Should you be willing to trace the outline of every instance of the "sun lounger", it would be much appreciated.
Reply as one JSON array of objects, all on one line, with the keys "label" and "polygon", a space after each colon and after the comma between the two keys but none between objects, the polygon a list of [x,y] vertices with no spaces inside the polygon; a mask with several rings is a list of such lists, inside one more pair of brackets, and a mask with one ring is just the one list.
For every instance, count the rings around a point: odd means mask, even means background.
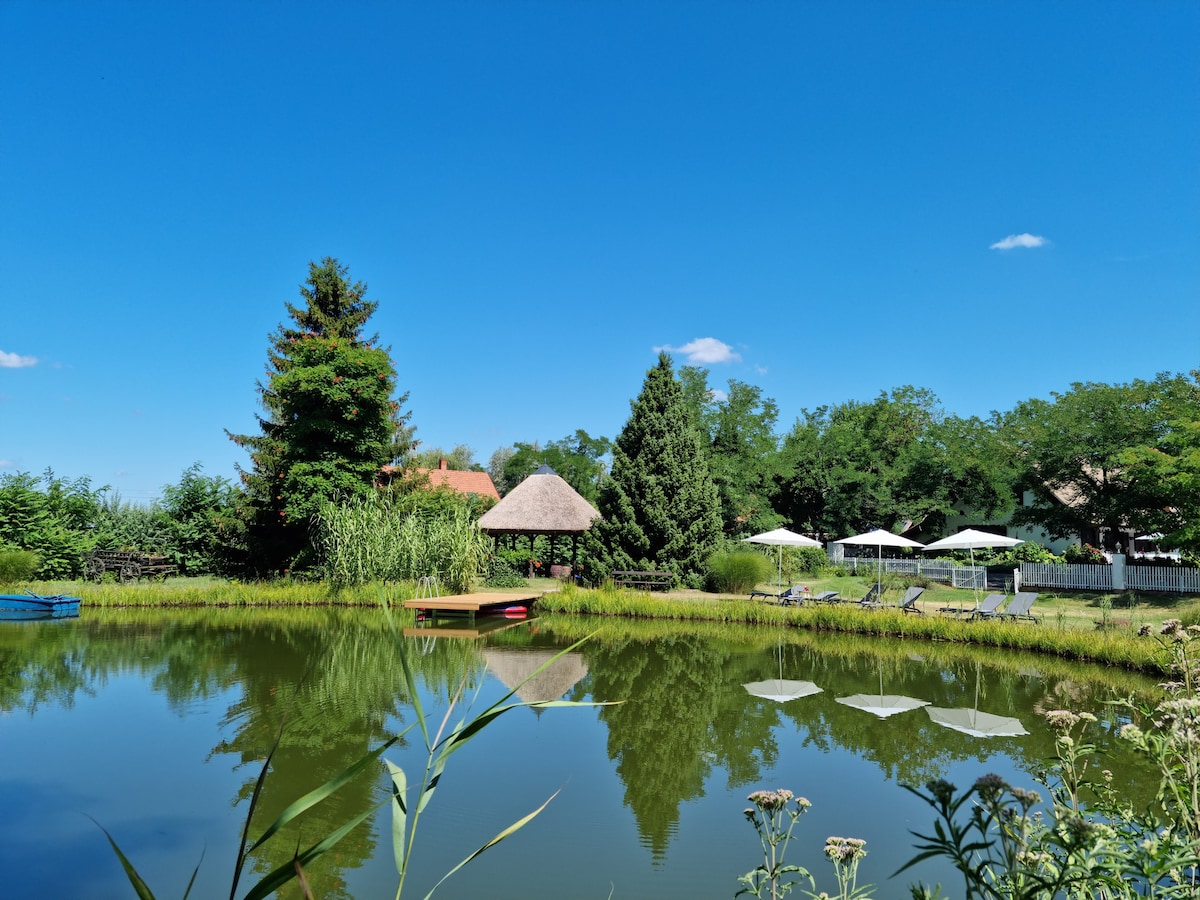
[{"label": "sun lounger", "polygon": [[838,591],[823,591],[813,596],[812,599],[814,602],[827,603],[831,604],[840,602],[840,595]]},{"label": "sun lounger", "polygon": [[899,602],[899,608],[906,613],[910,613],[923,614],[923,610],[916,606],[917,599],[925,592],[925,588],[917,587],[909,587]]},{"label": "sun lounger", "polygon": [[1019,592],[1015,593],[1012,600],[1001,615],[1007,619],[1016,619],[1036,622],[1039,620],[1030,611],[1039,594],[1035,592]]},{"label": "sun lounger", "polygon": [[1005,595],[1000,593],[993,593],[986,596],[978,607],[971,614],[971,619],[977,619],[1000,618],[1002,615],[1001,607],[1005,600]]},{"label": "sun lounger", "polygon": [[750,600],[759,597],[773,599],[781,605],[795,604],[799,605],[803,602],[806,592],[804,586],[800,585],[793,585],[784,591],[778,594],[770,592],[754,591],[750,594]]},{"label": "sun lounger", "polygon": [[868,609],[879,609],[884,605],[880,602],[881,592],[878,584],[871,586],[867,593],[861,600],[848,602],[856,602],[860,607]]}]

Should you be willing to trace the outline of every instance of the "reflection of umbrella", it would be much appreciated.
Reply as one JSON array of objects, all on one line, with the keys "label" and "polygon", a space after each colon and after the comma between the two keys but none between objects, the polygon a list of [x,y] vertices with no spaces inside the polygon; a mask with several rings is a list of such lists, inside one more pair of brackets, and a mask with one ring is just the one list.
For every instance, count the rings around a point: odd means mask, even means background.
[{"label": "reflection of umbrella", "polygon": [[975,693],[975,702],[973,708],[940,708],[927,706],[926,711],[933,722],[969,735],[979,737],[1006,736],[1018,736],[1028,734],[1019,720],[1015,718],[996,715],[978,711],[980,673],[977,665]]},{"label": "reflection of umbrella", "polygon": [[744,541],[770,545],[775,545],[779,547],[778,560],[778,578],[779,590],[782,591],[782,546],[822,547],[821,542],[793,532],[783,528],[779,528],[768,532],[756,535],[743,539]]},{"label": "reflection of umbrella", "polygon": [[[1012,547],[1025,542],[1022,540],[996,534],[992,534],[972,529],[966,529],[957,533],[935,541],[925,546],[925,550],[957,550],[966,549],[970,551],[972,569],[974,565],[973,550],[977,548],[1002,547]],[[974,588],[978,593],[978,584]]]},{"label": "reflection of umbrella", "polygon": [[778,679],[748,683],[742,685],[752,695],[781,702],[822,692],[821,688],[809,681],[805,681]]},{"label": "reflection of umbrella", "polygon": [[885,695],[883,692],[882,663],[881,659],[880,664],[880,690],[878,695],[872,694],[857,694],[846,697],[835,698],[837,702],[869,712],[881,718],[885,718],[900,713],[929,705],[929,701],[901,695]]},{"label": "reflection of umbrella", "polygon": [[747,683],[742,686],[752,695],[781,702],[822,692],[822,689],[810,681],[789,680],[783,679],[782,652],[782,643],[780,638],[778,650],[779,678],[755,682]]},{"label": "reflection of umbrella", "polygon": [[882,529],[876,529],[872,531],[836,541],[833,543],[848,544],[862,546],[872,546],[877,548],[879,558],[878,589],[882,596],[882,546],[920,548],[924,546],[920,543]]},{"label": "reflection of umbrella", "polygon": [[931,720],[941,725],[972,736],[980,737],[1003,736],[1017,736],[1029,734],[1018,719],[991,714],[971,708],[938,708],[930,706],[925,708]]}]

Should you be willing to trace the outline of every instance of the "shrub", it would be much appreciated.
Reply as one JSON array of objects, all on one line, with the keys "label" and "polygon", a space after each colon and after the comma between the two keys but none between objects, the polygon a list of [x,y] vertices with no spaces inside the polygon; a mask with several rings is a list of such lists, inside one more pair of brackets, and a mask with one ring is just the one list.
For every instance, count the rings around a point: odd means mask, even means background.
[{"label": "shrub", "polygon": [[1064,557],[1067,563],[1074,564],[1108,564],[1108,560],[1099,549],[1087,544],[1069,546],[1064,553]]},{"label": "shrub", "polygon": [[722,593],[749,593],[759,583],[768,580],[775,571],[766,557],[755,551],[741,550],[739,551],[723,551],[712,554],[706,562],[706,583],[711,590]]},{"label": "shrub", "polygon": [[823,547],[798,547],[796,548],[788,548],[785,554],[785,563],[792,563],[788,568],[789,574],[799,574],[816,575],[829,565],[829,558]]},{"label": "shrub", "polygon": [[40,565],[40,559],[37,553],[26,550],[10,549],[0,551],[0,584],[30,581]]},{"label": "shrub", "polygon": [[490,561],[487,575],[482,583],[489,587],[520,587],[525,585],[526,579],[524,573],[518,570],[504,558],[495,555]]}]

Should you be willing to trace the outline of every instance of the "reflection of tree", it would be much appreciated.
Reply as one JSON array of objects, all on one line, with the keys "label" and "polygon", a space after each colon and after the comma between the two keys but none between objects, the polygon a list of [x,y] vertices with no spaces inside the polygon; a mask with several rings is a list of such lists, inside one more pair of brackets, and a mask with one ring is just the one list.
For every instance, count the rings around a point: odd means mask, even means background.
[{"label": "reflection of tree", "polygon": [[704,781],[714,763],[722,764],[731,772],[757,772],[756,752],[775,752],[770,732],[774,717],[741,717],[742,700],[732,701],[721,687],[726,681],[736,650],[729,644],[686,638],[645,643],[631,641],[621,645],[608,643],[588,653],[593,698],[600,700],[629,698],[630,702],[600,710],[600,715],[609,727],[608,748],[626,788],[626,802],[635,814],[642,837],[657,858],[662,858],[678,821],[679,803],[702,796]]},{"label": "reflection of tree", "polygon": [[[587,683],[594,699],[630,701],[600,712],[609,729],[608,745],[644,842],[661,858],[679,819],[679,804],[703,795],[704,783],[714,767],[725,768],[729,785],[751,785],[778,760],[777,726],[790,721],[802,743],[831,754],[849,752],[873,763],[890,781],[916,785],[946,774],[955,764],[978,759],[982,775],[988,758],[1005,753],[1032,776],[1054,752],[1053,734],[1033,721],[1046,708],[1072,707],[1091,710],[1104,719],[1106,698],[1148,688],[1147,681],[1136,676],[1041,657],[923,644],[915,660],[913,643],[800,632],[787,634],[780,645],[774,632],[703,624],[606,622],[600,634],[584,648],[590,673]],[[924,699],[943,707],[972,706],[978,685],[981,708],[1022,717],[1032,734],[1021,738],[973,738],[938,725],[919,709],[883,720],[835,701],[839,695],[879,693],[881,681],[886,692]],[[1154,795],[1153,775],[1136,762],[1111,725],[1097,736],[1098,752],[1128,795],[1147,803]],[[824,694],[782,704],[749,696],[740,684],[774,676],[781,651],[786,678],[811,679],[827,689]],[[541,629],[564,640],[578,639],[591,624],[545,616]],[[585,699],[578,687],[574,699]]]},{"label": "reflection of tree", "polygon": [[[496,633],[487,642],[516,650],[560,647],[600,628],[582,650],[588,674],[571,689],[572,699],[628,700],[597,712],[608,729],[608,751],[644,843],[661,862],[679,823],[681,803],[703,797],[707,780],[722,768],[729,786],[755,786],[797,740],[830,753],[853,753],[895,780],[916,785],[975,759],[982,775],[992,754],[1006,753],[1031,776],[1054,751],[1053,736],[1037,719],[1054,708],[1088,709],[1103,719],[1095,768],[1111,768],[1121,791],[1139,808],[1154,799],[1155,776],[1114,737],[1118,722],[1103,701],[1144,691],[1151,682],[1113,669],[1082,667],[1054,659],[942,645],[785,630],[766,629],[659,622],[603,621],[545,616],[531,627]],[[198,698],[229,694],[231,699],[212,761],[222,763],[229,752],[245,777],[232,803],[243,805],[282,720],[284,736],[251,831],[256,836],[286,804],[328,779],[402,726],[406,708],[393,634],[373,611],[306,609],[112,612],[63,623],[26,623],[21,629],[0,629],[0,710],[35,709],[50,702],[65,706],[120,673],[137,672],[181,710]],[[887,692],[917,697],[944,707],[971,706],[978,685],[980,709],[1020,717],[1032,734],[1019,739],[978,739],[938,726],[920,709],[883,720],[835,701],[838,695]],[[420,637],[405,639],[409,659],[430,691],[447,697],[463,682],[470,688],[483,680],[482,643]],[[286,861],[298,842],[304,847],[383,798],[369,774],[316,810],[252,862],[258,872]],[[344,874],[382,850],[378,834],[365,824],[310,873],[317,896],[347,896]],[[826,693],[783,704],[750,696],[741,684],[775,676],[778,670],[781,652],[785,678],[813,679]]]}]

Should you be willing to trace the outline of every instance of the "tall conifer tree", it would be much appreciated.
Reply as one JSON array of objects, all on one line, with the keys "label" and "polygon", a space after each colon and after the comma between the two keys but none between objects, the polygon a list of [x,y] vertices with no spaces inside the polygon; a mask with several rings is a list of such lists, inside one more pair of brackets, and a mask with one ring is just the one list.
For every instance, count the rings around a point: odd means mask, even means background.
[{"label": "tall conifer tree", "polygon": [[364,494],[371,489],[384,465],[402,462],[413,447],[412,428],[407,425],[410,414],[402,411],[408,393],[393,399],[397,379],[389,348],[377,346],[378,335],[364,337],[363,328],[379,304],[366,299],[366,284],[348,281],[348,268],[329,256],[318,263],[310,263],[308,281],[299,288],[304,305],[286,304],[294,325],[281,325],[270,338],[266,381],[258,384],[263,411],[258,417],[261,435],[229,435],[250,453],[251,468],[239,469],[247,494],[252,554],[258,565],[267,572],[302,563],[308,546],[308,523],[322,501]]},{"label": "tall conifer tree", "polygon": [[718,497],[712,481],[703,445],[668,355],[664,353],[648,373],[641,392],[631,407],[631,416],[614,443],[611,475],[600,489],[599,508],[604,520],[592,529],[614,569],[635,569],[648,567],[680,574],[702,573],[705,560],[717,546],[722,532]]}]

